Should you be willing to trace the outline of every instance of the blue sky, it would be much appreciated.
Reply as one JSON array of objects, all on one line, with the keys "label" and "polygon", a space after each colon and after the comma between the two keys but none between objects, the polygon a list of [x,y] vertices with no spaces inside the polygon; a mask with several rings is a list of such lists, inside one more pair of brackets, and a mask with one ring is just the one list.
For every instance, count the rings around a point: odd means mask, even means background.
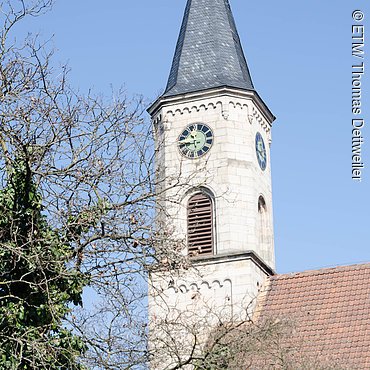
[{"label": "blue sky", "polygon": [[[275,1],[230,0],[255,87],[277,117],[273,130],[272,160],[275,240],[278,273],[370,261],[370,224],[369,220],[370,194],[370,124],[369,103],[364,107],[363,116],[367,121],[363,134],[365,141],[362,154],[365,165],[362,184],[351,180],[351,73],[354,60],[351,55],[351,41],[352,11],[360,8],[365,14],[364,26],[369,27],[370,7],[366,0],[345,1],[341,0],[299,2],[290,0]],[[96,92],[109,93],[111,84],[116,88],[125,86],[129,94],[142,94],[150,102],[156,98],[166,84],[186,0],[122,0],[90,1],[59,0],[50,14],[27,22],[16,31],[40,31],[45,39],[54,34],[53,42],[58,50],[55,58],[61,62],[68,62],[72,70],[70,77],[72,84],[83,92],[92,86]],[[364,77],[363,103],[369,102],[370,82],[368,75]],[[370,68],[370,53],[364,61]]]}]

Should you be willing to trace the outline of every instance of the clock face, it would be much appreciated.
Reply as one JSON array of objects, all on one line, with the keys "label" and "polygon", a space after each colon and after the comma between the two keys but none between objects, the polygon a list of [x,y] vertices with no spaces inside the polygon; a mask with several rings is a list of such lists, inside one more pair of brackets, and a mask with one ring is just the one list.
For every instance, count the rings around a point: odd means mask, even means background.
[{"label": "clock face", "polygon": [[261,134],[258,132],[257,132],[255,141],[257,158],[259,165],[262,170],[264,170],[266,169],[267,161],[267,157],[265,145]]},{"label": "clock face", "polygon": [[181,153],[188,158],[196,159],[204,155],[209,151],[212,146],[213,142],[213,133],[209,126],[201,123],[195,123],[186,127],[180,135],[178,139],[178,147]]}]

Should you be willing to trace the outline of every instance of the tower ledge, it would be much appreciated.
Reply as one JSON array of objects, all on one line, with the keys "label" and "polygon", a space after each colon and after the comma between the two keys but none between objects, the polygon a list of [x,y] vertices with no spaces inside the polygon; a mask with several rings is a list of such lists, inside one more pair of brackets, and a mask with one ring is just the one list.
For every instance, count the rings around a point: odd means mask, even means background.
[{"label": "tower ledge", "polygon": [[158,113],[161,108],[175,105],[181,103],[187,102],[188,103],[206,99],[209,98],[222,97],[226,96],[234,98],[238,98],[251,99],[256,105],[262,113],[264,117],[271,127],[276,117],[273,114],[256,91],[233,88],[225,86],[201,91],[193,92],[166,97],[164,96],[159,97],[147,110],[149,114],[153,117]]},{"label": "tower ledge", "polygon": [[236,261],[245,260],[249,260],[253,262],[256,266],[268,276],[272,276],[275,275],[275,271],[269,266],[260,258],[256,252],[251,250],[245,252],[239,253],[227,254],[223,254],[208,256],[201,256],[192,258],[192,264],[196,267],[198,266],[211,264],[214,265],[222,263]]}]

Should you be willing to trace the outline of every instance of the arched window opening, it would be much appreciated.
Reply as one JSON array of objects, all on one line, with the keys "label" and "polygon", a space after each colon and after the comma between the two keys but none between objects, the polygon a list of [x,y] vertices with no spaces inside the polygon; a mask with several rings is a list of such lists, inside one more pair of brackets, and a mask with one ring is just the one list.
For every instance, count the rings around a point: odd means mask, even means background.
[{"label": "arched window opening", "polygon": [[264,196],[260,196],[258,200],[258,211],[259,213],[263,213],[267,211],[267,209],[265,201],[263,197]]},{"label": "arched window opening", "polygon": [[269,223],[267,209],[266,203],[263,197],[264,196],[260,196],[258,200],[258,209],[259,229],[259,240],[260,244],[268,242],[269,234]]},{"label": "arched window opening", "polygon": [[213,255],[213,217],[212,200],[206,193],[197,193],[190,198],[188,202],[187,214],[188,236],[188,250],[189,256],[193,257],[201,255]]}]

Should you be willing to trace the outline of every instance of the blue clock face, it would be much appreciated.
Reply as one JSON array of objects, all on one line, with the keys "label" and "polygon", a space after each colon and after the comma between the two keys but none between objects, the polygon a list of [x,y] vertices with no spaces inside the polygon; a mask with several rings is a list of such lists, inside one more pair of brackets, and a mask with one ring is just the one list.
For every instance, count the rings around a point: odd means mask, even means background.
[{"label": "blue clock face", "polygon": [[262,170],[264,170],[266,169],[267,161],[267,157],[265,145],[261,134],[258,132],[257,132],[255,141],[257,158],[259,165]]},{"label": "blue clock face", "polygon": [[210,127],[205,124],[199,123],[188,125],[180,135],[178,139],[178,147],[181,153],[188,158],[195,159],[199,158],[206,154],[211,148],[213,143],[213,133]]}]

